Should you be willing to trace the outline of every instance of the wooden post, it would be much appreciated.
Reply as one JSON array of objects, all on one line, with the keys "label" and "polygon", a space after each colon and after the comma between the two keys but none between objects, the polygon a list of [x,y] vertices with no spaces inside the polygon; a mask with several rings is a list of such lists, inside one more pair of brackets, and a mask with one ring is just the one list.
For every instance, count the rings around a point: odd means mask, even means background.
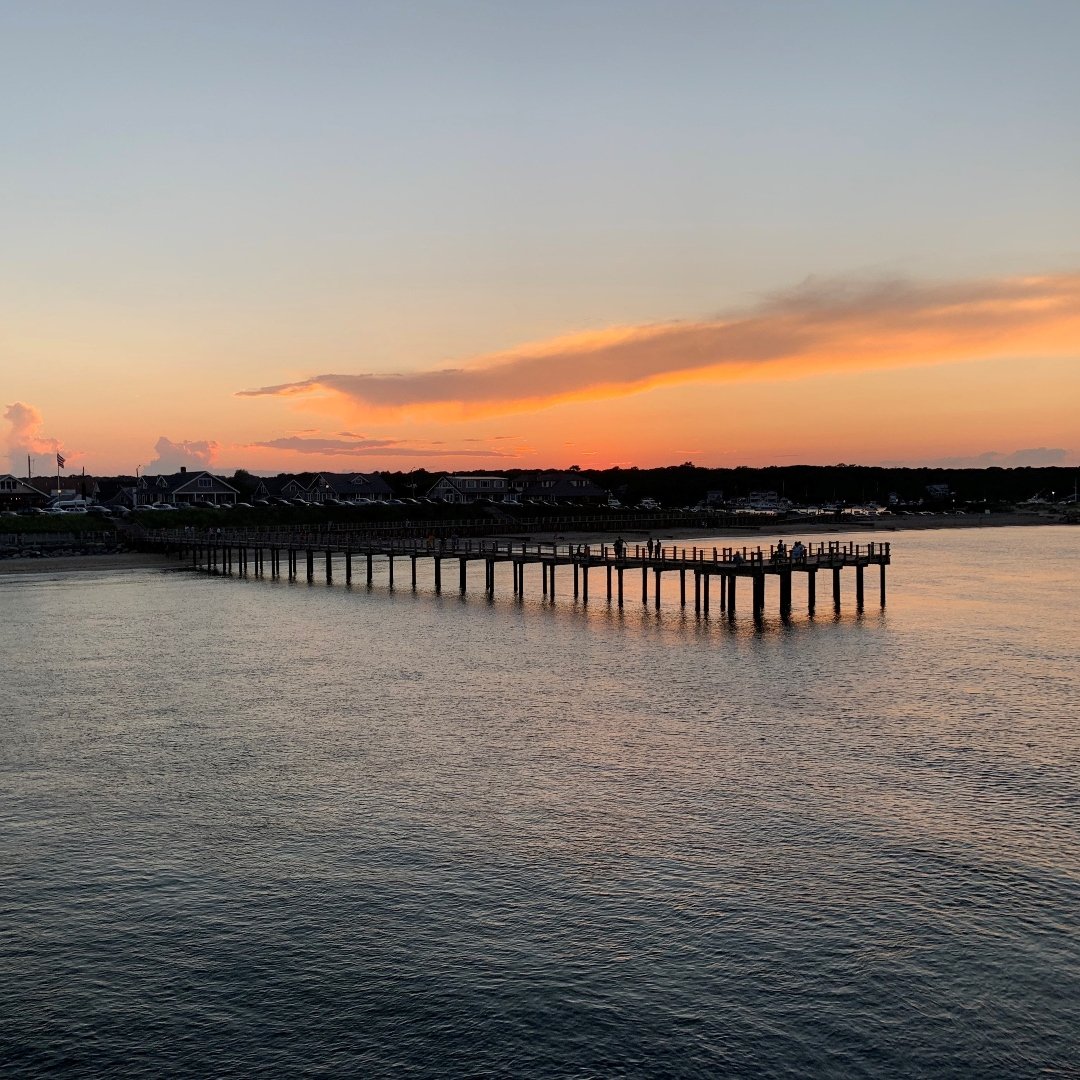
[{"label": "wooden post", "polygon": [[833,582],[833,601],[835,610],[839,611],[841,607],[841,598],[840,581],[841,569],[838,565],[832,568]]},{"label": "wooden post", "polygon": [[648,599],[648,568],[647,564],[643,563],[642,568],[642,603],[647,605]]},{"label": "wooden post", "polygon": [[753,594],[752,598],[753,612],[754,617],[758,619],[762,615],[765,603],[765,575],[763,569],[758,569],[754,571],[753,580]]},{"label": "wooden post", "polygon": [[728,587],[728,576],[725,572],[720,575],[720,609],[722,612],[726,611],[728,599],[727,595]]},{"label": "wooden post", "polygon": [[366,581],[368,586],[373,585],[373,552],[369,549],[366,555]]},{"label": "wooden post", "polygon": [[542,594],[545,598],[548,594],[547,564],[541,559],[540,563],[542,572]]},{"label": "wooden post", "polygon": [[346,584],[351,586],[352,576],[352,556],[351,549],[346,548],[345,557],[345,564]]},{"label": "wooden post", "polygon": [[555,597],[555,572],[556,566],[554,561],[552,561],[549,571],[550,579],[550,598],[553,603]]},{"label": "wooden post", "polygon": [[579,578],[580,574],[578,561],[575,559],[573,562],[573,595],[576,600],[579,595]]},{"label": "wooden post", "polygon": [[702,578],[702,607],[703,613],[706,617],[709,615],[710,605],[711,583],[711,574],[707,573],[703,571],[701,576]]},{"label": "wooden post", "polygon": [[658,565],[655,570],[655,609],[660,611],[661,601],[661,570]]},{"label": "wooden post", "polygon": [[328,584],[332,583],[332,551],[328,548],[325,553],[325,561],[326,583]]},{"label": "wooden post", "polygon": [[727,611],[729,619],[734,619],[736,610],[736,595],[737,575],[733,573],[729,577],[728,584]]},{"label": "wooden post", "polygon": [[467,574],[467,561],[465,557],[459,557],[459,586],[461,594],[466,592]]},{"label": "wooden post", "polygon": [[606,566],[606,583],[607,599],[609,603],[612,598],[612,565],[609,561]]},{"label": "wooden post", "polygon": [[387,556],[388,560],[388,583],[391,590],[394,586],[394,555],[392,551],[390,551]]},{"label": "wooden post", "polygon": [[861,611],[864,606],[864,567],[862,563],[856,564],[856,604],[857,610]]},{"label": "wooden post", "polygon": [[589,590],[589,566],[587,562],[582,567],[582,600],[586,605],[588,602]]},{"label": "wooden post", "polygon": [[680,583],[680,607],[686,607],[686,573],[685,566],[681,566],[679,571]]},{"label": "wooden post", "polygon": [[411,555],[411,587],[413,591],[416,591],[417,585],[417,555],[415,551]]},{"label": "wooden post", "polygon": [[694,601],[695,613],[700,614],[702,607],[702,574],[699,568],[695,565],[694,574],[694,592],[695,596]]},{"label": "wooden post", "polygon": [[617,599],[618,607],[622,608],[624,600],[624,568],[620,565],[617,569]]},{"label": "wooden post", "polygon": [[879,566],[880,576],[880,605],[883,609],[886,605],[886,565],[883,561]]},{"label": "wooden post", "polygon": [[780,571],[779,606],[781,616],[785,617],[789,616],[791,612],[792,572],[790,568],[785,568]]},{"label": "wooden post", "polygon": [[314,577],[314,551],[310,548],[306,550],[306,577],[308,582],[312,582]]},{"label": "wooden post", "polygon": [[436,593],[441,593],[441,557],[437,554],[433,556],[434,562],[434,585]]},{"label": "wooden post", "polygon": [[810,614],[814,613],[816,602],[816,579],[817,569],[810,569],[807,573],[807,584],[808,610]]}]

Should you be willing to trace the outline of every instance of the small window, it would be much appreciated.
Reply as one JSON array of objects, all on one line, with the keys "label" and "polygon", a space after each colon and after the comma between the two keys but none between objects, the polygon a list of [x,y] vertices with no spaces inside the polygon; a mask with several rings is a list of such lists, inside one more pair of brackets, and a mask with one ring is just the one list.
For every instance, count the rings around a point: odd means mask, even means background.
[{"label": "small window", "polygon": [[208,477],[200,477],[198,480],[198,486],[201,488],[208,488],[212,487],[212,479]]}]

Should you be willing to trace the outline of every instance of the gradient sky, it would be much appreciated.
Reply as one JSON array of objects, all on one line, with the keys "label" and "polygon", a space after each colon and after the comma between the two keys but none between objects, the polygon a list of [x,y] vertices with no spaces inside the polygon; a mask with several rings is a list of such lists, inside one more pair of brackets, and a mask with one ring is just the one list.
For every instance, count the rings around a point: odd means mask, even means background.
[{"label": "gradient sky", "polygon": [[0,5],[0,394],[12,467],[62,450],[70,467],[103,473],[204,462],[259,471],[608,465],[816,463],[1080,463],[1080,6],[1077,2],[635,2],[140,3]]}]

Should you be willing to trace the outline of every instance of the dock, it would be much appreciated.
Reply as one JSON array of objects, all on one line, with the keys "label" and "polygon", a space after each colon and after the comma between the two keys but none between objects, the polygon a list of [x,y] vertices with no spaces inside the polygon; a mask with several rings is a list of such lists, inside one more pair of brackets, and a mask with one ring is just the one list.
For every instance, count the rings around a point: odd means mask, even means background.
[{"label": "dock", "polygon": [[886,604],[886,568],[891,562],[891,543],[821,542],[816,544],[727,547],[664,545],[569,544],[470,538],[383,538],[365,543],[345,537],[314,542],[266,533],[209,532],[199,535],[179,530],[163,530],[143,536],[139,546],[180,556],[197,572],[314,582],[317,575],[330,585],[338,568],[350,586],[358,569],[369,587],[374,586],[376,565],[384,564],[388,588],[394,589],[403,576],[415,592],[418,580],[418,563],[430,562],[435,592],[440,594],[456,574],[457,589],[464,595],[483,569],[483,592],[495,596],[498,564],[510,564],[513,595],[523,599],[530,585],[551,603],[560,588],[585,605],[598,590],[608,603],[624,607],[630,590],[640,584],[640,603],[660,608],[664,574],[678,579],[678,604],[684,609],[692,602],[695,613],[707,617],[714,602],[730,618],[735,618],[738,596],[747,588],[753,617],[762,618],[766,608],[766,582],[773,579],[778,612],[783,619],[792,613],[792,581],[804,574],[807,609],[812,615],[817,605],[819,573],[831,575],[832,609],[841,610],[843,572],[853,571],[855,609],[865,608],[865,570],[877,566],[880,606]]}]

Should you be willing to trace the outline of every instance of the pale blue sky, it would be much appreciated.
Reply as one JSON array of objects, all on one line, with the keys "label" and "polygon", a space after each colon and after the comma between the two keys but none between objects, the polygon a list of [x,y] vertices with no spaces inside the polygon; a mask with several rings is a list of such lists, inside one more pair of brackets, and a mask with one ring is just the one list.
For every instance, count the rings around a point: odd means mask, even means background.
[{"label": "pale blue sky", "polygon": [[152,369],[165,342],[182,339],[189,369],[232,373],[237,387],[327,370],[398,370],[423,367],[586,328],[713,315],[816,277],[900,275],[944,279],[1072,270],[1080,263],[1080,2],[578,3],[84,3],[0,4],[0,315],[20,344],[65,327],[56,349],[85,340],[84,373],[141,349]]}]

